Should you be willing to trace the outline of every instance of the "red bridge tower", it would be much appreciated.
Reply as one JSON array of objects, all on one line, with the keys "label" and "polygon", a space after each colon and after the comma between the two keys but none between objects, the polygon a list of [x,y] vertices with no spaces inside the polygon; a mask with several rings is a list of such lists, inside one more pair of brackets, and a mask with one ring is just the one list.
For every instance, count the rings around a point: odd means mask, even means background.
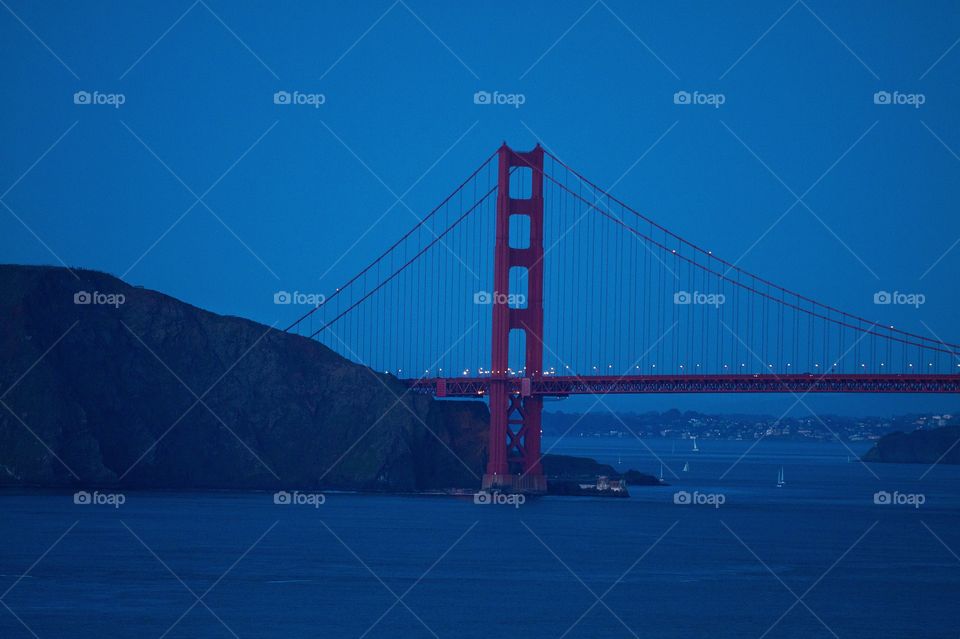
[{"label": "red bridge tower", "polygon": [[[487,469],[483,479],[483,487],[525,492],[546,492],[546,481],[540,464],[542,397],[531,394],[531,382],[542,377],[543,353],[543,211],[543,150],[539,144],[530,152],[516,152],[504,144],[499,150],[498,191],[497,195],[492,338],[492,367],[489,386],[490,426]],[[525,349],[520,393],[511,390],[508,380],[510,330],[524,331]],[[511,306],[506,301],[516,291],[510,291],[510,269],[519,267],[527,269],[526,305]],[[529,198],[513,198],[510,192],[510,177],[513,169],[530,172],[531,189]],[[518,246],[518,238],[510,238],[510,216],[526,216],[529,221],[529,244]]]}]

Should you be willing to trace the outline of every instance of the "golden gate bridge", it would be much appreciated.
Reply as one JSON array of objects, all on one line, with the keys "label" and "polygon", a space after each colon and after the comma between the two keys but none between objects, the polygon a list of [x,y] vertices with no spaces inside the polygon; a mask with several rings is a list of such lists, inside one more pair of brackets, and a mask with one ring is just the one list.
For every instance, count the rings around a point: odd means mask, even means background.
[{"label": "golden gate bridge", "polygon": [[371,262],[286,329],[316,339],[345,357],[403,381],[411,392],[444,397],[486,398],[490,407],[490,441],[484,487],[538,492],[545,489],[540,450],[543,398],[577,394],[646,393],[954,393],[960,391],[960,346],[843,311],[778,285],[721,258],[674,233],[585,177],[539,145],[525,153],[503,145],[409,230]]}]

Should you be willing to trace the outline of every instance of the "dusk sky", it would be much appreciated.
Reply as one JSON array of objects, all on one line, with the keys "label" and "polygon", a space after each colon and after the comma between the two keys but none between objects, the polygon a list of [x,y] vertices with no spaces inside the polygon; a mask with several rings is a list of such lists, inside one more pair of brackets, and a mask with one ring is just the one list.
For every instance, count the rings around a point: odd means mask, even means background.
[{"label": "dusk sky", "polygon": [[[960,216],[960,129],[956,116],[960,100],[960,10],[955,3],[755,2],[736,16],[717,3],[642,5],[609,1],[528,4],[492,3],[479,13],[445,2],[288,3],[280,13],[264,2],[80,3],[60,6],[4,0],[0,13],[3,100],[0,110],[0,262],[96,268],[213,311],[287,326],[298,310],[272,303],[276,290],[331,292],[417,222],[411,211],[427,213],[503,142],[524,150],[537,142],[623,200],[674,231],[755,273],[835,307],[949,341],[960,341]],[[610,399],[611,406],[634,410],[677,408],[775,412],[791,398],[657,397]],[[866,413],[960,409],[954,397],[829,397],[807,400],[817,410]],[[881,290],[924,294],[922,307],[873,305],[873,294]],[[520,104],[474,104],[477,91],[523,96]],[[679,92],[722,97],[722,104],[675,104]],[[303,104],[274,104],[278,90],[301,96]],[[570,400],[547,409],[578,410],[591,402]]]}]

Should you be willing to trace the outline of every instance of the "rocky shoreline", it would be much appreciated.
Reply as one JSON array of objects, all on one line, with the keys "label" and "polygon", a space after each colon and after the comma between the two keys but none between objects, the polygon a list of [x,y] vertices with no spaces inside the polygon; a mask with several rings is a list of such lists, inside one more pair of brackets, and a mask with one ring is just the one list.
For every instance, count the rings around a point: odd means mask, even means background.
[{"label": "rocky shoreline", "polygon": [[947,426],[928,430],[916,430],[909,433],[895,432],[882,437],[863,457],[863,461],[885,463],[950,464],[960,464],[960,426]]}]

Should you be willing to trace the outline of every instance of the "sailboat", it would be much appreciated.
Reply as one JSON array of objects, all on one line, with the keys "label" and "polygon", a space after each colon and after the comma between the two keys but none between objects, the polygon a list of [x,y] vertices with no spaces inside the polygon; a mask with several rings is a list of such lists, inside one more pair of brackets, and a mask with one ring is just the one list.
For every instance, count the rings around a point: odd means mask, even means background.
[{"label": "sailboat", "polygon": [[693,439],[693,445],[692,452],[699,452],[699,449],[697,443],[697,439],[695,436]]},{"label": "sailboat", "polygon": [[661,462],[660,467],[660,469],[659,478],[658,478],[661,483],[664,481],[663,469],[663,465]]},{"label": "sailboat", "polygon": [[688,472],[689,470],[689,464],[690,463],[686,462],[685,463],[682,470],[684,472]]},{"label": "sailboat", "polygon": [[785,484],[784,473],[783,467],[781,466],[778,474],[777,487],[781,487]]}]

